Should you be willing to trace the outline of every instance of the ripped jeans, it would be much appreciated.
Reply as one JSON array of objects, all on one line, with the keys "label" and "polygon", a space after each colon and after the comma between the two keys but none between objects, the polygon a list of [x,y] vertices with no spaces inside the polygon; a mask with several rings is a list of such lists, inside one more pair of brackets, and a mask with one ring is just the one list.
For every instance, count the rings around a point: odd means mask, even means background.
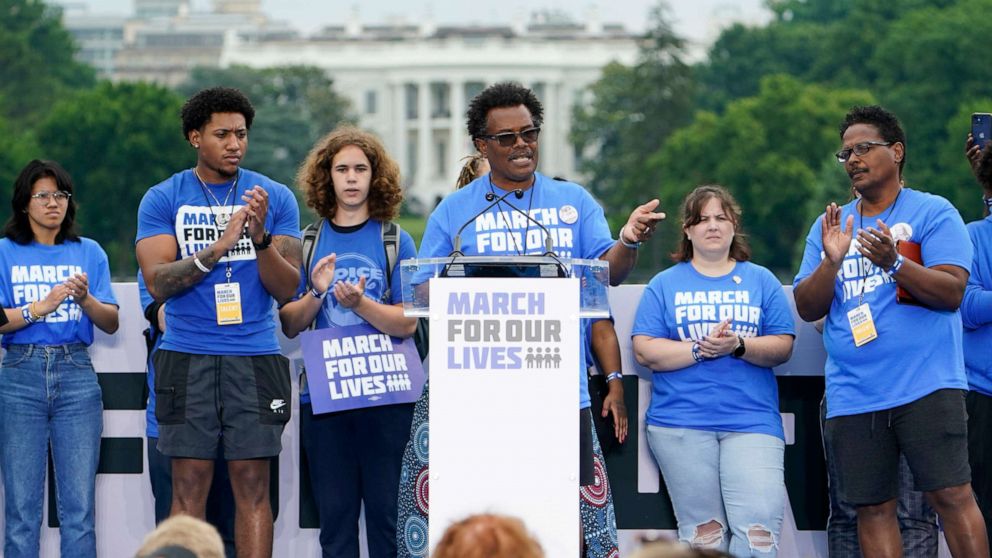
[{"label": "ripped jeans", "polygon": [[777,554],[786,497],[784,478],[784,440],[766,434],[717,432],[680,428],[671,428],[647,425],[647,435],[650,447],[659,466],[671,499],[678,524],[679,539],[695,547],[715,549],[728,552],[737,558],[752,557],[774,558]]}]

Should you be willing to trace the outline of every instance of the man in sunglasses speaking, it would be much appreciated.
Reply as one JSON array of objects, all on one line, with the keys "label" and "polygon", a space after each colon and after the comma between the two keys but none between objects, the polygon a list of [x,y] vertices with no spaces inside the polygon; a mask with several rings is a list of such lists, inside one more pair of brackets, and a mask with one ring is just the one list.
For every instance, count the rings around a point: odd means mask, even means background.
[{"label": "man in sunglasses speaking", "polygon": [[[581,185],[550,178],[538,172],[540,127],[543,115],[542,105],[532,91],[516,83],[505,82],[491,85],[471,100],[467,115],[467,128],[476,148],[489,162],[492,171],[446,197],[430,216],[421,245],[420,258],[446,257],[455,249],[466,255],[490,255],[509,256],[545,253],[546,236],[550,236],[552,250],[561,258],[604,259],[610,263],[610,282],[615,285],[622,282],[635,264],[640,243],[650,238],[664,213],[656,212],[660,201],[655,199],[635,208],[613,239],[602,208]],[[581,444],[580,485],[594,484],[591,406],[585,369],[575,370],[580,378],[580,404]],[[506,199],[521,211],[501,201],[472,221],[475,216],[500,197],[516,190],[521,192]],[[547,232],[525,217],[524,212],[540,223]],[[608,529],[615,529],[615,522],[611,520]],[[580,355],[579,363],[585,362],[584,355]],[[460,236],[457,231],[467,223]]]},{"label": "man in sunglasses speaking", "polygon": [[[825,444],[831,447],[841,499],[857,507],[860,546],[865,558],[903,555],[897,516],[899,452],[906,456],[917,490],[923,491],[940,518],[953,557],[989,557],[986,529],[972,492],[968,459],[965,396],[967,386],[962,349],[962,322],[959,312],[972,260],[972,245],[960,215],[946,199],[903,186],[902,170],[907,152],[904,132],[896,117],[878,106],[852,108],[841,125],[842,149],[836,154],[860,197],[841,207],[831,203],[810,229],[800,270],[793,283],[797,312],[808,322],[825,317],[824,342],[827,351]],[[901,248],[918,244],[921,264],[901,254]]]}]

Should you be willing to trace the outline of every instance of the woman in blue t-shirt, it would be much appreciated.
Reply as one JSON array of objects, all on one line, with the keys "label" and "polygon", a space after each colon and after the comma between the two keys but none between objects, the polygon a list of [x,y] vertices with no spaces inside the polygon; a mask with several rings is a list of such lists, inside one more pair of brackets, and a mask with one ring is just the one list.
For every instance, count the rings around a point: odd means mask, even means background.
[{"label": "woman in blue t-shirt", "polygon": [[[311,254],[304,254],[304,268],[297,298],[280,309],[283,332],[291,338],[314,323],[317,329],[367,324],[391,336],[405,338],[413,336],[418,321],[403,315],[399,261],[415,257],[416,249],[411,236],[402,230],[394,268],[388,271],[382,226],[397,216],[402,199],[399,170],[378,139],[370,133],[348,126],[336,129],[319,141],[302,165],[297,180],[309,206],[321,217]],[[376,406],[319,414],[313,412],[308,390],[301,393],[302,442],[308,458],[312,492],[319,509],[321,554],[326,557],[359,556],[358,519],[363,502],[369,554],[370,558],[395,556],[398,487],[402,457],[413,415],[413,403]]]},{"label": "woman in blue t-shirt", "polygon": [[679,263],[653,277],[642,297],[632,331],[634,353],[638,362],[654,371],[652,397],[646,419],[649,444],[661,470],[674,507],[680,539],[695,546],[727,550],[736,557],[776,555],[784,509],[785,495],[783,464],[785,440],[778,405],[777,383],[771,368],[790,359],[794,338],[794,321],[780,282],[766,269],[749,262],[750,250],[741,231],[741,211],[728,191],[718,186],[699,186],[686,197],[682,210],[683,238],[673,258]]},{"label": "woman in blue t-shirt", "polygon": [[0,467],[3,471],[5,518],[4,556],[8,558],[38,556],[47,457],[50,446],[54,472],[62,557],[96,557],[94,493],[102,430],[102,393],[86,348],[93,342],[93,325],[112,335],[118,328],[118,305],[111,289],[107,256],[96,242],[78,236],[73,225],[76,211],[70,175],[55,162],[33,160],[22,170],[14,185],[11,217],[0,240],[0,300],[10,322],[0,328],[5,353],[0,371]]}]

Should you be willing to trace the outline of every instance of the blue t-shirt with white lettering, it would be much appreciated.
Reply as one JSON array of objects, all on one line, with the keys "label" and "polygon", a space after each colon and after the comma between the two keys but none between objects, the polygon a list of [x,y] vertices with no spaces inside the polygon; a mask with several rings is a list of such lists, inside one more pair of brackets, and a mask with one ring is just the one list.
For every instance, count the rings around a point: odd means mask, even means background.
[{"label": "blue t-shirt with white lettering", "polygon": [[[562,258],[598,259],[614,245],[602,208],[585,189],[574,183],[551,179],[535,172],[535,182],[519,200],[514,195],[507,198],[510,203],[529,214],[549,230],[554,252]],[[489,209],[461,232],[459,250],[467,256],[480,255],[512,256],[544,253],[544,232],[506,203]],[[461,226],[492,202],[486,201],[486,194],[491,192],[499,196],[506,192],[493,186],[488,173],[445,197],[429,217],[418,258],[447,257],[453,250],[454,237]],[[580,408],[590,407],[585,359],[585,339],[580,340]]]},{"label": "blue t-shirt with white lettering", "polygon": [[[842,207],[841,224],[853,214],[855,235],[835,282],[834,296],[825,322],[823,336],[827,357],[825,371],[828,418],[885,410],[915,401],[942,388],[968,389],[962,351],[962,323],[959,311],[944,311],[896,302],[896,282],[888,273],[874,265],[857,250],[856,231],[860,228],[876,227],[878,218],[886,223],[895,238],[920,244],[923,263],[926,267],[953,265],[969,270],[972,262],[972,244],[958,211],[944,198],[904,187],[894,203],[877,216],[860,218],[856,199]],[[817,217],[808,235],[801,268],[793,283],[797,285],[815,270],[824,257],[822,245],[822,217]],[[860,294],[869,306],[878,337],[860,347],[855,346],[848,313],[858,307]]]},{"label": "blue t-shirt with white lettering", "polygon": [[[412,237],[404,230],[400,230],[398,256],[391,272],[390,300],[383,300],[386,284],[386,272],[387,260],[382,237],[382,222],[371,219],[356,227],[336,227],[325,219],[315,246],[310,270],[301,270],[301,282],[297,296],[308,296],[307,280],[313,268],[320,259],[332,253],[336,253],[335,274],[330,287],[340,280],[357,284],[360,278],[366,277],[365,296],[377,302],[388,304],[396,304],[402,301],[400,264],[402,260],[416,257],[416,248]],[[365,324],[366,320],[349,308],[339,305],[333,293],[329,291],[315,320],[317,329]],[[301,403],[310,402],[309,392],[305,387],[301,394]]]},{"label": "blue t-shirt with white lettering", "polygon": [[[111,286],[108,258],[99,244],[88,238],[48,246],[33,241],[27,244],[19,244],[8,238],[2,238],[0,242],[0,305],[6,308],[19,307],[45,298],[54,286],[61,284],[74,275],[83,272],[87,274],[90,296],[103,303],[118,305]],[[57,309],[36,323],[3,335],[2,346],[7,347],[13,344],[33,344],[50,345],[80,343],[91,345],[93,340],[93,323],[70,296],[62,302]]]},{"label": "blue t-shirt with white lettering", "polygon": [[961,314],[964,326],[963,339],[964,358],[970,389],[987,396],[992,396],[992,215],[981,220],[969,223],[967,228],[973,244],[974,254],[970,275],[961,307]]},{"label": "blue t-shirt with white lettering", "polygon": [[[719,277],[701,275],[690,263],[682,262],[656,275],[647,286],[640,301],[631,334],[680,341],[700,341],[716,325],[725,319],[731,319],[731,329],[743,338],[771,335],[795,335],[794,319],[780,282],[765,268],[749,262],[738,262],[730,273]],[[652,397],[646,417],[647,424],[672,428],[687,428],[710,431],[763,433],[785,439],[779,410],[777,384],[773,370],[727,355],[671,371],[655,371],[652,376]]]},{"label": "blue t-shirt with white lettering", "polygon": [[[279,354],[280,348],[275,335],[275,322],[273,314],[273,299],[262,283],[258,271],[255,249],[246,229],[234,250],[222,258],[202,281],[170,298],[166,307],[166,329],[161,348],[169,350],[198,354],[221,355],[254,355]],[[145,195],[139,207],[137,241],[159,235],[175,236],[178,248],[176,260],[186,258],[213,243],[224,231],[215,221],[220,211],[217,202],[227,200],[227,214],[244,205],[240,195],[247,189],[259,184],[269,194],[265,228],[274,236],[300,237],[298,204],[287,187],[253,171],[242,169],[233,192],[229,194],[233,181],[218,185],[206,185],[214,195],[207,193],[191,169],[181,172],[153,187]],[[232,275],[230,281],[239,283],[243,323],[235,325],[218,325],[215,302],[215,284],[227,283],[226,272],[229,265]]]}]

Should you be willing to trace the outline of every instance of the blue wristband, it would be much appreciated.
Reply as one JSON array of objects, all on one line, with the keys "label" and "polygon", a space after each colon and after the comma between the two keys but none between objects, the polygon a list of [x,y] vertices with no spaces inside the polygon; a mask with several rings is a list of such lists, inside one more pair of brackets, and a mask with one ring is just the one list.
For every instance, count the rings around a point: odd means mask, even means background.
[{"label": "blue wristband", "polygon": [[316,289],[315,287],[310,289],[309,294],[315,298],[319,300],[323,300],[327,295],[328,291],[324,291],[323,293],[319,293]]},{"label": "blue wristband", "polygon": [[903,254],[898,254],[896,259],[892,266],[886,272],[891,276],[896,274],[901,268],[905,260]]},{"label": "blue wristband", "polygon": [[607,375],[606,378],[607,383],[612,381],[614,380],[621,379],[622,381],[622,373],[619,371],[614,371]]},{"label": "blue wristband", "polygon": [[30,303],[21,307],[21,312],[23,320],[28,324],[34,324],[37,320],[31,315],[30,308]]},{"label": "blue wristband", "polygon": [[704,358],[700,353],[700,347],[697,341],[692,344],[692,356],[695,362],[699,363],[703,362]]}]

